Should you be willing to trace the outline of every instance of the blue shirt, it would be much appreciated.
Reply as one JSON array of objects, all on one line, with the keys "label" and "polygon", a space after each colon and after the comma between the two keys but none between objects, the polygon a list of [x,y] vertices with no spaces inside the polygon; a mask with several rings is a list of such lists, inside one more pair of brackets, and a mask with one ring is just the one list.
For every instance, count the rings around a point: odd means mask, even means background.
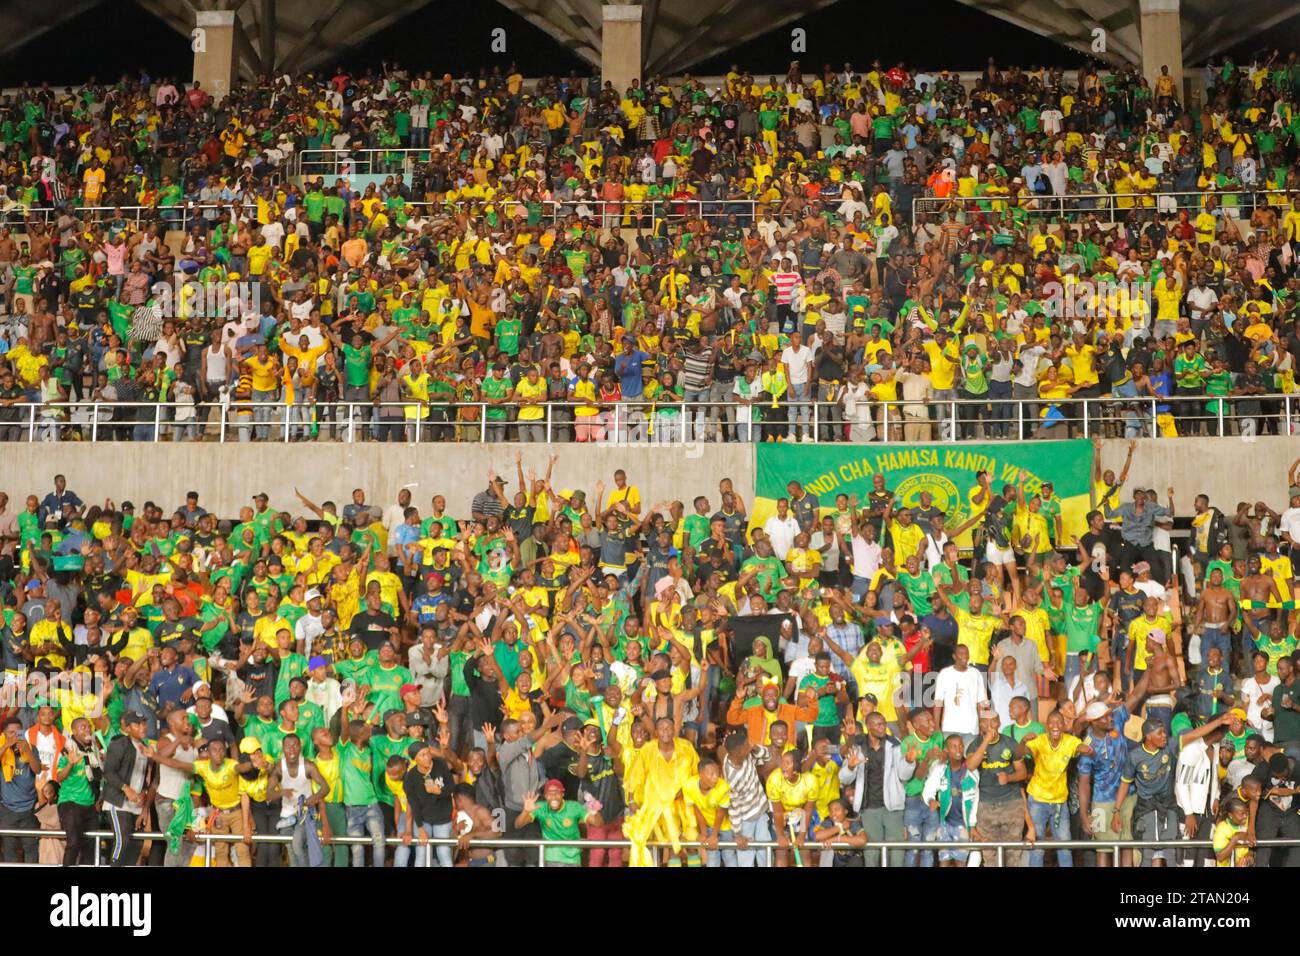
[{"label": "blue shirt", "polygon": [[426,593],[414,599],[411,605],[412,610],[416,613],[417,621],[421,626],[433,623],[435,619],[435,611],[437,606],[444,603],[448,603],[448,597],[444,594],[440,593],[433,595]]},{"label": "blue shirt", "polygon": [[11,779],[6,780],[0,775],[0,801],[5,809],[15,812],[23,812],[31,810],[36,802],[35,775],[27,761],[15,751],[12,756],[15,761],[15,767]]},{"label": "blue shirt", "polygon": [[[1122,732],[1099,737],[1090,730],[1085,743],[1094,750],[1094,754],[1081,756],[1078,763],[1078,775],[1090,777],[1092,782],[1091,799],[1093,804],[1113,802],[1117,795],[1130,744]],[[1112,712],[1115,728],[1123,728],[1130,716],[1125,706],[1121,706]]]},{"label": "blue shirt", "polygon": [[177,664],[169,671],[163,668],[153,675],[149,684],[149,691],[161,707],[169,703],[182,704],[181,696],[184,691],[193,687],[199,680],[192,668]]},{"label": "blue shirt", "polygon": [[40,517],[43,524],[46,519],[52,515],[62,519],[64,505],[71,504],[75,508],[79,508],[83,505],[81,499],[73,492],[66,490],[61,495],[54,492],[47,494],[42,501],[40,507]]},{"label": "blue shirt", "polygon": [[650,357],[647,353],[634,349],[630,354],[626,353],[615,356],[615,370],[619,377],[621,392],[624,398],[639,398],[644,392],[642,369],[642,363]]}]

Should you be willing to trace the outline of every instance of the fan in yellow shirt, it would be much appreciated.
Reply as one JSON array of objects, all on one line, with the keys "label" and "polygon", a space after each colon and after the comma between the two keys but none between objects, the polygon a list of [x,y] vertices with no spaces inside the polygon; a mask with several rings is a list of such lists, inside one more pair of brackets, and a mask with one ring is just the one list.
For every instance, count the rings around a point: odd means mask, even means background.
[{"label": "fan in yellow shirt", "polygon": [[1046,720],[1046,733],[1026,737],[1019,745],[1017,756],[1022,757],[1028,754],[1033,756],[1033,773],[1027,786],[1027,796],[1040,803],[1064,804],[1068,796],[1067,770],[1071,760],[1078,755],[1091,755],[1094,751],[1079,738],[1064,732],[1064,718],[1057,712],[1053,712]]},{"label": "fan in yellow shirt", "polygon": [[714,844],[708,849],[715,849],[720,833],[730,833],[731,827],[728,811],[730,804],[730,788],[728,783],[721,778],[719,764],[711,758],[703,758],[699,765],[699,773],[683,782],[682,792],[688,811],[683,837],[689,841],[698,840],[703,833],[705,841]]},{"label": "fan in yellow shirt", "polygon": [[672,718],[662,718],[655,724],[655,736],[628,757],[624,786],[628,809],[624,824],[624,834],[631,842],[629,866],[643,867],[655,865],[654,857],[647,844],[652,840],[670,843],[674,856],[682,856],[681,836],[686,813],[681,796],[683,785],[698,772],[699,757],[692,743],[676,736],[677,728]]},{"label": "fan in yellow shirt", "polygon": [[[777,836],[777,841],[783,848],[789,846],[792,839],[796,845],[801,847],[814,811],[819,789],[818,783],[812,774],[801,771],[798,751],[787,751],[781,755],[779,769],[768,776],[764,790],[771,803],[774,830]],[[778,866],[788,865],[788,851],[778,851],[776,862]]]}]

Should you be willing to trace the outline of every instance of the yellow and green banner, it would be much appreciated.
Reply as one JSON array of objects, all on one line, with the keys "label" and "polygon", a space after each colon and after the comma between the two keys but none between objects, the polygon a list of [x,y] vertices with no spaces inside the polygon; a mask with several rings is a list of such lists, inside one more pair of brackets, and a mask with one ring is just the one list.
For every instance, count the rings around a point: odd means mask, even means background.
[{"label": "yellow and green banner", "polygon": [[[761,525],[775,510],[776,499],[787,496],[787,484],[794,479],[818,498],[824,513],[834,510],[836,495],[857,495],[860,507],[864,509],[876,475],[883,475],[886,487],[901,505],[916,507],[921,493],[928,490],[936,507],[944,511],[949,526],[962,522],[974,514],[970,499],[978,487],[977,473],[987,471],[995,493],[1015,482],[1024,470],[1026,498],[1037,492],[1044,482],[1052,482],[1055,496],[1060,499],[1064,540],[1084,533],[1089,505],[1093,446],[1087,439],[1017,443],[909,444],[852,445],[761,444],[756,447],[756,495],[750,523]],[[969,532],[959,543],[969,545]]]}]

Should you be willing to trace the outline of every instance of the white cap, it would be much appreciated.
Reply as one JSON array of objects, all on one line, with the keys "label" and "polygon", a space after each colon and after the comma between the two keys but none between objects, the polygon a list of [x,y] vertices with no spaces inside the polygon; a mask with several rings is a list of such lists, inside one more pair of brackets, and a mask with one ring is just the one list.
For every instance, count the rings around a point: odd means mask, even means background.
[{"label": "white cap", "polygon": [[318,589],[312,588],[306,592],[304,598],[305,602],[309,602],[315,599],[320,599],[322,596]]}]

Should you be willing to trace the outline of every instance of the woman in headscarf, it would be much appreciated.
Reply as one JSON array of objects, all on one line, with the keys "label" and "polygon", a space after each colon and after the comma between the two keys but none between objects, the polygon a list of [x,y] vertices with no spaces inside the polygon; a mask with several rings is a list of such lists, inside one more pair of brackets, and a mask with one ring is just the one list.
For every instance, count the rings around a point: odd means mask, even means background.
[{"label": "woman in headscarf", "polygon": [[746,662],[748,666],[762,671],[773,681],[779,685],[782,678],[780,664],[775,658],[771,644],[770,639],[764,636],[755,638],[751,653]]}]

